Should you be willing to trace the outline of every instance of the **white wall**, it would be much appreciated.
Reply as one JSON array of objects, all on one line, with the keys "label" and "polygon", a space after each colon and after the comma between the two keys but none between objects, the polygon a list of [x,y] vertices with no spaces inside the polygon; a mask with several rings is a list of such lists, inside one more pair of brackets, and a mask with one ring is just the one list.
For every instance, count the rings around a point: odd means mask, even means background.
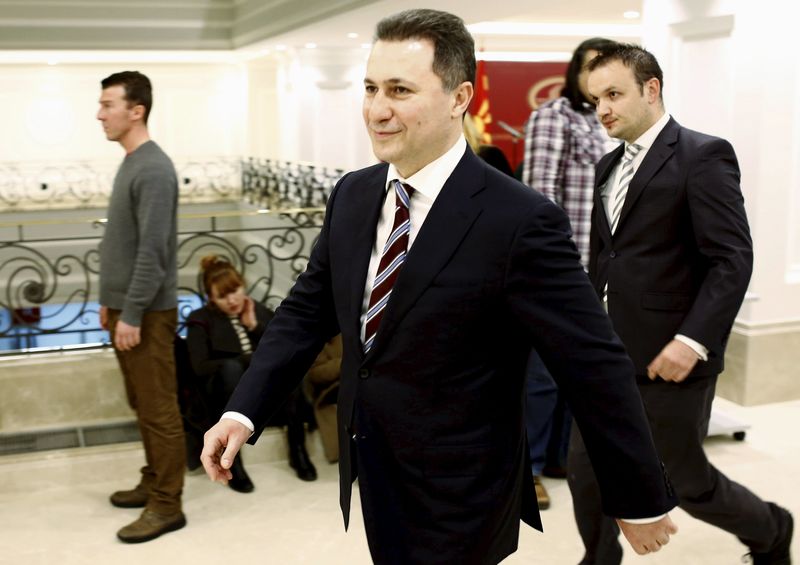
[{"label": "white wall", "polygon": [[793,50],[779,47],[776,38],[790,39],[796,32],[792,12],[794,4],[780,0],[762,0],[758,2],[711,0],[645,0],[643,11],[643,43],[657,55],[665,73],[665,100],[667,108],[682,125],[729,138],[736,149],[742,172],[742,186],[755,247],[755,266],[750,290],[755,299],[747,301],[736,323],[746,332],[776,332],[800,329],[800,158],[800,64]]},{"label": "white wall", "polygon": [[150,120],[151,136],[176,160],[222,156],[241,156],[246,150],[247,80],[246,68],[239,64],[202,63],[180,64],[117,64],[67,63],[54,66],[43,64],[0,64],[0,161],[44,162],[105,159],[118,160],[122,154],[119,146],[106,140],[99,124],[95,119],[101,79],[114,72],[122,70],[138,70],[148,75],[154,87],[154,104]]},{"label": "white wall", "polygon": [[280,137],[279,158],[283,159],[310,162],[349,170],[363,167],[375,162],[361,115],[365,66],[368,52],[362,49],[346,50],[329,50],[324,51],[306,50],[288,53],[281,58],[277,72],[277,94]]}]

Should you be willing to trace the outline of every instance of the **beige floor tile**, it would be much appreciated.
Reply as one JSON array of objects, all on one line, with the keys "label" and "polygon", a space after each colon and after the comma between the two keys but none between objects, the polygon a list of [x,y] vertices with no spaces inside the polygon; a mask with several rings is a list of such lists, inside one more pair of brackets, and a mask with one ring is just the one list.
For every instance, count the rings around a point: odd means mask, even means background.
[{"label": "beige floor tile", "polygon": [[[0,459],[0,471],[13,488],[0,488],[0,563],[11,565],[147,565],[293,564],[357,565],[370,563],[358,504],[354,509],[349,533],[344,532],[338,506],[337,467],[324,463],[316,449],[314,457],[321,478],[312,484],[298,481],[285,461],[266,461],[258,456],[259,445],[253,448],[248,469],[256,485],[256,492],[244,495],[208,481],[204,475],[188,475],[184,494],[188,527],[141,545],[126,545],[116,541],[115,530],[136,518],[138,511],[112,508],[106,499],[111,491],[131,486],[142,453],[135,445]],[[746,408],[719,401],[718,405],[751,425],[744,443],[725,437],[708,439],[707,450],[713,462],[722,470],[767,499],[776,500],[800,517],[800,436],[800,401]],[[503,562],[510,564],[568,565],[577,563],[582,551],[572,516],[569,492],[565,481],[544,479],[553,500],[551,509],[543,513],[544,535],[523,526],[518,552]],[[673,515],[682,531],[663,552],[642,558],[627,550],[624,565],[735,565],[745,550],[733,537],[676,511]],[[800,559],[796,543],[793,558]]]}]

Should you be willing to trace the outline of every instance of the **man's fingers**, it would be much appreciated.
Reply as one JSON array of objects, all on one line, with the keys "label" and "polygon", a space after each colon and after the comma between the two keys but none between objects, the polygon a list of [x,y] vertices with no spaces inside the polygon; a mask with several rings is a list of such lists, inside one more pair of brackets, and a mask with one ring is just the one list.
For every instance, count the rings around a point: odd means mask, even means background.
[{"label": "man's fingers", "polygon": [[210,440],[207,437],[200,459],[207,474],[212,481],[224,483],[232,477],[230,473],[227,469],[223,469],[220,464],[220,455],[224,448],[219,438],[214,438]]},{"label": "man's fingers", "polygon": [[231,438],[230,437],[228,443],[221,457],[221,464],[224,469],[228,470],[232,465],[235,457],[241,447],[241,444],[237,445],[237,441]]},{"label": "man's fingers", "polygon": [[228,419],[224,419],[207,431],[204,437],[204,445],[201,455],[201,461],[208,476],[214,481],[226,483],[233,478],[230,469],[236,455],[249,435],[249,430],[243,425]]},{"label": "man's fingers", "polygon": [[658,361],[658,357],[650,363],[647,368],[647,375],[650,380],[655,380],[659,375],[658,365],[659,365]]}]

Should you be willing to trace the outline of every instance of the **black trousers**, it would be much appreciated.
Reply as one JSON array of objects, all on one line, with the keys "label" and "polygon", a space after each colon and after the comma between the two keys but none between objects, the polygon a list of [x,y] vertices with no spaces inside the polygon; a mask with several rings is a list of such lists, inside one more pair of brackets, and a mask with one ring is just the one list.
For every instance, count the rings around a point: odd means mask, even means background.
[{"label": "black trousers", "polygon": [[[662,380],[651,381],[645,377],[638,377],[639,389],[646,409],[656,448],[666,468],[682,509],[694,517],[733,534],[754,551],[766,551],[773,547],[780,534],[779,518],[776,507],[765,502],[743,486],[730,480],[708,461],[702,445],[707,433],[717,376],[691,378],[681,383],[669,383]],[[600,492],[583,442],[577,427],[573,426],[568,458],[568,478],[576,521],[586,550],[580,565],[619,565],[622,557],[622,547],[618,540],[619,529],[613,519],[602,514]]]},{"label": "black trousers", "polygon": [[[247,368],[249,363],[239,358],[231,358],[223,361],[217,372],[213,375],[208,384],[207,391],[209,401],[215,414],[215,423],[222,414],[225,406]],[[311,409],[302,392],[302,387],[298,386],[292,393],[281,409],[266,425],[271,426],[287,426],[287,439],[290,447],[304,445],[305,437],[305,419]]]}]

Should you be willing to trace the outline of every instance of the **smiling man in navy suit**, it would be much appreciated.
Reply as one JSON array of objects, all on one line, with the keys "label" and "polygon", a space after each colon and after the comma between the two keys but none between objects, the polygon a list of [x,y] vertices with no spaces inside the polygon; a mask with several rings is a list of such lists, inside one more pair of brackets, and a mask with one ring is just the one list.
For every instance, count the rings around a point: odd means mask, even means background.
[{"label": "smiling man in navy suit", "polygon": [[266,421],[299,382],[325,342],[341,331],[343,356],[338,407],[340,451],[340,503],[347,526],[353,481],[358,477],[365,527],[373,560],[380,564],[496,564],[517,548],[520,520],[541,529],[527,453],[524,419],[524,368],[533,345],[560,384],[586,439],[601,484],[606,514],[625,521],[661,515],[660,521],[645,525],[623,522],[626,535],[637,552],[657,551],[676,530],[666,513],[676,504],[654,447],[629,360],[583,270],[564,213],[548,199],[485,164],[469,150],[462,134],[462,119],[472,97],[475,68],[474,43],[460,18],[434,10],[411,10],[381,20],[367,67],[363,113],[375,154],[383,163],[347,174],[338,183],[329,200],[324,225],[306,269],[276,313],[220,422],[207,433],[202,460],[211,479],[226,481],[234,455],[245,441],[255,442]]},{"label": "smiling man in navy suit", "polygon": [[[589,63],[588,89],[596,101],[598,117],[611,136],[625,141],[619,148],[602,158],[597,165],[595,199],[590,238],[589,275],[599,296],[606,301],[610,318],[632,359],[658,452],[664,461],[682,509],[697,518],[736,535],[749,548],[755,565],[788,565],[793,525],[790,513],[774,504],[765,502],[718,471],[707,459],[702,444],[708,428],[717,375],[722,371],[726,341],[745,294],[752,269],[752,244],[739,183],[740,175],[735,153],[729,142],[682,127],[665,112],[662,95],[663,74],[654,56],[638,46],[619,45],[605,50]],[[576,518],[586,550],[582,565],[618,565],[623,557],[615,522],[603,516],[600,496],[580,433],[592,455],[585,429],[572,437],[568,467]]]}]

